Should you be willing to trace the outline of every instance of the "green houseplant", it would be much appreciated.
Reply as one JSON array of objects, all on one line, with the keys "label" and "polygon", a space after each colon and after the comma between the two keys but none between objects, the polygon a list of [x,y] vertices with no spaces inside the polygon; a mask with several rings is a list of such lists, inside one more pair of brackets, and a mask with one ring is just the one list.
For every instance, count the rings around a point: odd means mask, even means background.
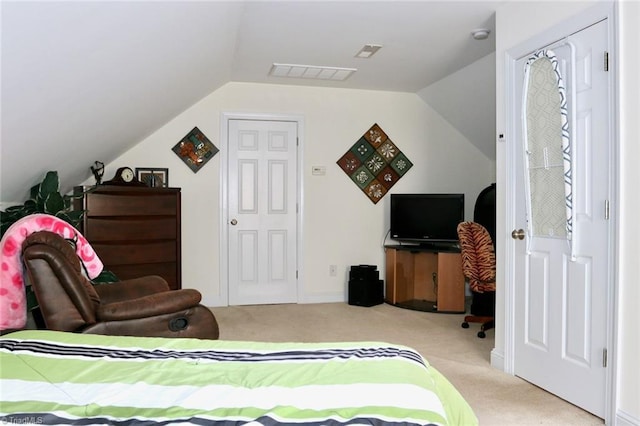
[{"label": "green houseplant", "polygon": [[43,213],[55,216],[67,222],[77,228],[84,216],[84,210],[72,210],[72,200],[74,196],[60,194],[60,190],[58,174],[56,171],[48,171],[42,181],[31,188],[30,193],[30,198],[21,205],[12,206],[3,211],[0,211],[0,237],[4,234],[11,225],[20,219],[29,215],[37,213]]},{"label": "green houseplant", "polygon": [[[20,219],[29,215],[39,213],[49,214],[67,222],[77,229],[84,217],[85,210],[73,210],[72,200],[80,197],[84,194],[64,195],[60,193],[59,177],[57,171],[48,171],[42,181],[30,188],[30,198],[20,205],[11,206],[0,212],[0,238],[4,235],[11,225]],[[30,285],[25,286],[27,301],[27,311],[35,314],[36,321],[38,324],[37,313],[38,302]],[[98,283],[119,281],[111,271],[104,271],[92,282]]]}]

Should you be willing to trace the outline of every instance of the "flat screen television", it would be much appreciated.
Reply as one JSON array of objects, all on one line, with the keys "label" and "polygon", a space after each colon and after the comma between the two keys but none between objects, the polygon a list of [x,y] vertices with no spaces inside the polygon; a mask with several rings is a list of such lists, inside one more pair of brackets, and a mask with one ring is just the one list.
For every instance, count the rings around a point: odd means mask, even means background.
[{"label": "flat screen television", "polygon": [[391,194],[390,211],[390,235],[391,239],[401,242],[418,243],[422,245],[443,244],[454,244],[458,242],[457,225],[464,220],[464,194]]}]

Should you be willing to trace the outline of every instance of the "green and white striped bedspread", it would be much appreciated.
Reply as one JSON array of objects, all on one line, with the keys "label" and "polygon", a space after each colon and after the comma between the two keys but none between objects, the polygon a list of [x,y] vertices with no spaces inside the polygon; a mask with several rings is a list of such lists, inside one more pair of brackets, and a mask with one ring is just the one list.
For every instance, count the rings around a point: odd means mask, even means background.
[{"label": "green and white striped bedspread", "polygon": [[20,331],[0,337],[0,421],[12,424],[103,424],[126,425],[185,424],[218,425],[252,424],[257,425],[288,424],[296,425],[397,424],[475,425],[478,421],[471,409],[451,384],[411,348],[384,343],[336,343],[326,344],[270,343],[103,336],[43,331]]}]

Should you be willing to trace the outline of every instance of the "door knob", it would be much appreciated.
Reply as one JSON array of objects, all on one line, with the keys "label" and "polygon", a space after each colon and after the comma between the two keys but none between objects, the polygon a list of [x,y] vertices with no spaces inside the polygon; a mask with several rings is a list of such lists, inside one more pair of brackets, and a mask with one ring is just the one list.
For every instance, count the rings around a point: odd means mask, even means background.
[{"label": "door knob", "polygon": [[518,229],[520,230],[513,230],[511,235],[513,239],[517,239],[522,240],[525,238],[525,231],[522,229]]},{"label": "door knob", "polygon": [[238,224],[236,223],[238,223],[236,219],[233,219],[230,221],[231,225],[235,225],[234,226]]}]

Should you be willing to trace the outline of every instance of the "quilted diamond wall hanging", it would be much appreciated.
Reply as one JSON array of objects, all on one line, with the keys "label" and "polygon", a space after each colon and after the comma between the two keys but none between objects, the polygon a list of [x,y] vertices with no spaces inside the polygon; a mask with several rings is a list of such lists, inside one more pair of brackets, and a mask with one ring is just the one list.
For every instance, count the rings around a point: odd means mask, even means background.
[{"label": "quilted diamond wall hanging", "polygon": [[382,199],[391,188],[413,165],[409,160],[378,125],[375,124],[336,162],[351,179],[369,198],[375,204]]}]

